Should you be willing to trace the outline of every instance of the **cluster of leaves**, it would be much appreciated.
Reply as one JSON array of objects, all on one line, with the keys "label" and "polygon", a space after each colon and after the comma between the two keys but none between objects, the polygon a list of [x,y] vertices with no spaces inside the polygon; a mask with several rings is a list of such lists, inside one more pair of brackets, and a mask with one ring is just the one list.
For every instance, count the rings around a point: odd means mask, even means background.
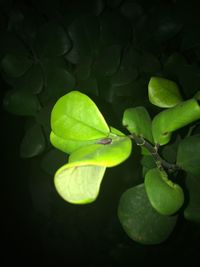
[{"label": "cluster of leaves", "polygon": [[[177,213],[184,203],[184,193],[182,187],[169,179],[167,172],[174,171],[170,175],[173,179],[177,177],[178,167],[196,178],[197,184],[200,171],[198,163],[200,147],[200,134],[193,135],[178,141],[175,159],[176,165],[169,164],[158,155],[158,147],[169,143],[173,132],[187,125],[200,119],[200,107],[197,99],[193,98],[183,101],[177,85],[173,82],[163,78],[153,77],[149,83],[149,98],[151,103],[166,109],[156,115],[152,121],[147,110],[142,106],[126,109],[123,116],[122,124],[126,126],[131,135],[127,136],[114,128],[108,126],[99,110],[91,99],[78,91],[73,91],[63,96],[56,102],[51,115],[51,123],[52,131],[50,136],[51,142],[55,147],[70,155],[67,163],[58,170],[55,175],[55,186],[58,192],[66,201],[76,204],[83,204],[92,202],[96,199],[106,168],[118,165],[128,158],[132,149],[131,138],[135,139],[138,145],[142,146],[142,159],[144,182],[124,192],[120,200],[118,211],[119,219],[124,229],[132,239],[142,243],[149,244],[159,243],[165,240],[173,230],[178,217]],[[200,222],[198,210],[199,200],[199,185],[194,191],[190,192],[191,177],[188,177],[189,184],[185,187],[191,195],[195,194],[198,198],[187,203],[184,212],[186,218]]]},{"label": "cluster of leaves", "polygon": [[[181,92],[185,99],[192,98],[199,88],[200,80],[198,63],[200,58],[198,27],[199,21],[194,20],[194,9],[190,10],[187,5],[179,1],[169,4],[157,1],[110,0],[66,1],[50,0],[32,1],[27,5],[25,1],[21,1],[19,6],[15,1],[9,1],[0,1],[0,40],[0,69],[2,77],[8,85],[9,89],[4,98],[3,105],[8,112],[26,118],[25,133],[20,146],[20,155],[25,158],[30,158],[41,155],[41,165],[44,170],[52,175],[58,167],[66,162],[66,153],[70,154],[69,160],[71,176],[81,171],[86,177],[89,172],[97,174],[94,186],[95,195],[90,191],[84,201],[95,198],[106,167],[114,166],[125,160],[131,152],[131,141],[124,134],[113,128],[108,126],[95,106],[88,97],[80,93],[71,92],[71,97],[77,97],[76,109],[80,110],[79,105],[83,97],[87,107],[81,121],[88,119],[92,127],[89,138],[88,128],[78,127],[81,133],[75,130],[64,132],[57,132],[60,126],[55,125],[51,134],[50,118],[51,110],[58,99],[65,94],[75,90],[85,93],[100,102],[108,104],[113,116],[121,118],[124,110],[129,106],[135,107],[141,104],[153,112],[158,111],[149,104],[147,86],[151,76],[166,77],[172,79],[181,85]],[[165,90],[160,94],[158,103],[154,94],[151,90],[157,82],[162,85],[162,79],[151,79],[149,86],[149,98],[151,102],[159,107],[170,108],[156,117],[157,122],[152,125],[153,138],[151,132],[147,130],[150,123],[147,111],[143,108],[126,110],[124,117],[130,133],[136,132],[138,125],[133,125],[129,117],[134,116],[134,121],[140,121],[140,117],[144,118],[143,128],[144,138],[151,142],[155,141],[163,145],[168,143],[172,132],[189,123],[188,119],[184,117],[181,107],[173,108],[174,104],[184,103],[184,109],[189,113],[188,118],[194,121],[195,113],[195,103],[193,99],[182,102],[177,86],[170,81],[166,88],[172,88],[173,97],[165,95]],[[187,172],[194,163],[180,157],[185,152],[193,158],[193,144],[197,150],[199,140],[197,136],[192,136],[181,141],[181,137],[177,138],[175,142],[164,147],[162,152],[165,159],[175,162],[177,149],[183,143],[182,151],[180,147],[178,164],[182,167],[181,162],[185,162],[184,168]],[[190,202],[184,212],[188,219],[199,221],[197,209],[199,183],[197,178],[199,171],[187,175],[186,183]],[[150,155],[142,155],[143,174],[150,168],[154,166]],[[145,199],[143,186],[139,186],[139,190],[143,199],[136,210],[141,210],[142,203]],[[77,149],[82,149],[87,144],[93,150],[86,153],[84,148],[77,154],[71,153]],[[84,167],[86,159],[92,165],[99,166],[88,169]],[[74,113],[76,118],[77,112],[70,101],[70,114]],[[132,238],[140,242],[146,243],[135,236],[129,234]],[[50,132],[52,144],[63,151],[53,148],[49,140]],[[69,122],[70,127],[75,124],[72,117]],[[190,23],[185,22],[185,10],[187,10],[187,18]],[[154,243],[163,241],[166,235],[159,240],[150,242]],[[195,128],[192,132],[198,134],[200,128]],[[104,155],[99,159],[99,148]],[[177,118],[176,122],[171,123],[171,118]],[[164,121],[166,117],[168,121],[168,129]],[[92,158],[88,158],[89,152],[93,154]],[[60,110],[61,118],[64,113]],[[192,60],[188,61],[188,54]],[[80,168],[76,165],[78,160]],[[91,110],[87,111],[89,105]],[[146,227],[141,225],[141,229]]]}]

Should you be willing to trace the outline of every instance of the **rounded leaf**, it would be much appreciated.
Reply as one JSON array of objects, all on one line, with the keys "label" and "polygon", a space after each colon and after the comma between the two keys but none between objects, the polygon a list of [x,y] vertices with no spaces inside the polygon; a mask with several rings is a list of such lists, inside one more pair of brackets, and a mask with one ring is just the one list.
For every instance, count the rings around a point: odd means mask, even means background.
[{"label": "rounded leaf", "polygon": [[126,109],[124,113],[122,122],[124,126],[128,129],[130,133],[134,133],[135,134],[143,137],[151,142],[153,142],[153,140],[151,128],[151,119],[147,110],[142,106],[138,106],[138,107]]},{"label": "rounded leaf", "polygon": [[135,241],[144,244],[158,244],[166,240],[169,236],[173,230],[177,220],[177,216],[165,216],[158,213],[151,205],[149,201],[145,191],[144,184],[141,184],[132,188],[131,188],[124,192],[120,199],[118,210],[118,216],[123,228],[129,237]]},{"label": "rounded leaf", "polygon": [[27,57],[26,56],[22,56],[11,54],[6,54],[3,58],[1,62],[1,66],[4,72],[8,75],[12,77],[19,77],[23,75],[31,66],[33,62]]},{"label": "rounded leaf", "polygon": [[200,136],[199,134],[197,135],[189,136],[181,141],[178,147],[177,158],[177,165],[181,167],[184,170],[194,175],[200,176]]},{"label": "rounded leaf", "polygon": [[95,144],[85,146],[75,151],[70,155],[69,160],[69,165],[72,166],[77,165],[75,166],[88,165],[93,165],[111,167],[115,166],[126,160],[129,156],[131,152],[132,145],[131,141],[128,137],[116,136],[112,137],[111,135],[107,138],[101,139]]},{"label": "rounded leaf", "polygon": [[184,196],[182,188],[178,185],[169,180],[166,173],[164,171],[160,171],[156,168],[152,169],[151,169],[146,173],[145,178],[145,187],[147,195],[151,204],[155,210],[161,214],[166,215],[171,215],[178,211],[183,204],[184,200]]},{"label": "rounded leaf", "polygon": [[16,90],[11,90],[5,95],[3,103],[5,109],[9,112],[17,115],[28,116],[35,116],[41,107],[37,97],[29,92],[30,91]]},{"label": "rounded leaf", "polygon": [[31,93],[35,94],[39,94],[42,90],[44,83],[43,73],[41,68],[39,64],[35,64],[31,66],[31,67],[27,72],[16,81],[15,88],[21,90],[28,91]]},{"label": "rounded leaf", "polygon": [[199,195],[200,189],[200,175],[198,176],[194,176],[190,174],[188,174],[186,178],[186,186],[189,196],[189,200],[187,205],[184,211],[184,217],[188,220],[200,223],[200,193]]},{"label": "rounded leaf", "polygon": [[167,79],[159,77],[152,77],[150,80],[148,87],[148,91],[149,101],[153,104],[159,107],[166,108],[172,107],[176,105],[182,101],[182,98],[180,94],[179,89],[176,83]]},{"label": "rounded leaf", "polygon": [[155,116],[152,122],[152,130],[154,141],[154,142],[158,144],[163,145],[167,144],[170,140],[171,136],[171,133],[199,119],[200,119],[200,107],[198,103],[195,99],[192,99],[182,102],[171,108],[163,111],[159,113],[159,114]]},{"label": "rounded leaf", "polygon": [[51,175],[54,175],[58,168],[67,162],[67,158],[66,154],[56,149],[52,149],[45,153],[45,154],[42,159],[41,164],[42,169],[47,173]]},{"label": "rounded leaf", "polygon": [[93,101],[87,96],[77,91],[72,91],[59,99],[56,103],[52,111],[51,116],[51,123],[52,131],[58,136],[64,139],[81,140],[90,140],[108,137],[110,130],[104,119],[102,115]]},{"label": "rounded leaf", "polygon": [[36,46],[39,54],[45,56],[60,56],[66,53],[71,47],[71,42],[66,32],[63,27],[56,22],[52,21],[45,23],[39,30],[37,36],[37,41]]},{"label": "rounded leaf", "polygon": [[87,146],[91,144],[93,144],[98,141],[96,140],[91,140],[87,141],[83,140],[83,141],[78,140],[64,139],[56,135],[55,135],[53,131],[51,131],[50,138],[51,144],[58,149],[68,154],[70,154],[76,150],[84,146]]},{"label": "rounded leaf", "polygon": [[20,156],[24,158],[30,158],[36,156],[40,154],[44,151],[45,147],[45,139],[42,130],[41,126],[37,124],[34,125],[28,129],[21,143],[20,148]]},{"label": "rounded leaf", "polygon": [[56,189],[59,194],[64,200],[74,204],[85,204],[93,202],[98,196],[100,187],[106,168],[101,166],[74,166],[73,168],[69,168],[67,163],[59,169],[56,173],[54,178],[54,182]]}]

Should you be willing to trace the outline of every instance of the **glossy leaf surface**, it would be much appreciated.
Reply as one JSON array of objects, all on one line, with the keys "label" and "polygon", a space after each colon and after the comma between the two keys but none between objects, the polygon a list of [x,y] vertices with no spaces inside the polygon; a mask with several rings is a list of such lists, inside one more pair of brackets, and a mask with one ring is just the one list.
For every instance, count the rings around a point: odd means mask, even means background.
[{"label": "glossy leaf surface", "polygon": [[124,126],[128,129],[130,133],[134,133],[135,134],[143,137],[151,142],[153,142],[153,139],[151,129],[151,119],[149,115],[147,110],[144,107],[140,106],[138,107],[126,109],[124,113],[122,122]]},{"label": "glossy leaf surface", "polygon": [[166,215],[171,215],[178,211],[183,204],[184,200],[184,196],[182,188],[178,185],[169,180],[166,173],[164,171],[160,171],[156,168],[155,168],[148,171],[145,176],[145,188],[150,202],[154,209],[161,214]]},{"label": "glossy leaf surface", "polygon": [[166,108],[172,107],[181,102],[182,100],[182,98],[180,94],[179,89],[176,83],[167,79],[166,79],[159,77],[152,77],[150,80],[148,87],[148,93],[150,102],[155,105],[159,107]]},{"label": "glossy leaf surface", "polygon": [[165,216],[158,213],[151,205],[149,201],[143,184],[131,188],[124,192],[120,199],[118,210],[118,216],[123,228],[129,237],[135,241],[144,244],[158,244],[166,240],[173,230],[177,220],[177,216]]},{"label": "glossy leaf surface", "polygon": [[169,141],[171,137],[171,133],[199,119],[200,119],[200,107],[198,103],[195,99],[191,99],[186,101],[185,101],[178,104],[176,106],[161,112],[157,115],[154,118],[152,122],[152,131],[155,143],[157,143],[161,145],[167,144]]},{"label": "glossy leaf surface", "polygon": [[59,99],[56,103],[52,111],[51,116],[51,126],[54,133],[60,137],[64,139],[81,140],[91,140],[100,138],[107,137],[110,131],[110,130],[104,119],[102,115],[93,101],[87,96],[77,91],[72,91]]}]

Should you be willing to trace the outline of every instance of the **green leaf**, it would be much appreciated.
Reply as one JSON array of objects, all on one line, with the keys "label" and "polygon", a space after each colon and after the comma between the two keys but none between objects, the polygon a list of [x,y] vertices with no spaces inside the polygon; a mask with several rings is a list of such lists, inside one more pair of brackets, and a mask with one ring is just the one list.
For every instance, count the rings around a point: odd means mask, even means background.
[{"label": "green leaf", "polygon": [[19,77],[23,75],[31,66],[33,62],[28,57],[15,55],[16,54],[6,54],[3,58],[1,62],[1,66],[4,72],[8,75],[12,77]]},{"label": "green leaf", "polygon": [[105,76],[110,76],[114,74],[117,70],[119,66],[120,62],[120,60],[121,46],[117,45],[113,45],[103,49],[99,54],[94,64],[93,69],[94,67],[94,72],[96,75]]},{"label": "green leaf", "polygon": [[80,55],[86,56],[90,55],[93,53],[97,46],[99,37],[99,31],[100,31],[99,27],[99,23],[97,17],[93,16],[84,16],[76,18],[69,27],[69,34],[73,42],[74,48],[78,56],[82,56]]},{"label": "green leaf", "polygon": [[75,83],[75,79],[73,75],[65,69],[57,68],[52,68],[50,67],[46,72],[46,86],[43,91],[41,95],[41,98],[44,103],[45,103],[53,99],[57,99],[64,94],[74,89]]},{"label": "green leaf", "polygon": [[88,79],[90,75],[92,62],[92,57],[88,56],[83,56],[80,60],[78,65],[77,63],[77,67],[75,71],[75,72],[77,79],[84,80]]},{"label": "green leaf", "polygon": [[126,18],[124,17],[119,13],[115,11],[111,11],[109,12],[104,12],[101,18],[100,25],[101,23],[101,32],[100,39],[103,46],[116,44],[120,45],[124,45],[128,43],[131,38],[132,32],[131,26]]},{"label": "green leaf", "polygon": [[184,170],[194,175],[200,176],[200,135],[192,135],[194,136],[190,136],[182,140],[179,145],[177,155],[177,165],[181,167]]},{"label": "green leaf", "polygon": [[179,210],[183,204],[184,200],[184,196],[182,188],[178,185],[169,180],[167,175],[165,171],[160,171],[156,168],[152,169],[151,169],[146,173],[145,178],[145,187],[147,195],[151,204],[156,211],[161,214],[166,215],[171,215],[173,214]]},{"label": "green leaf", "polygon": [[63,166],[56,172],[54,180],[55,186],[57,191],[62,198],[67,201],[74,204],[85,204],[93,202],[98,196],[100,187],[106,168],[101,166],[74,166],[73,168],[69,168],[67,164]]},{"label": "green leaf", "polygon": [[122,86],[130,83],[134,80],[135,80],[138,75],[138,72],[136,68],[132,68],[131,67],[127,68],[121,68],[111,77],[110,81],[113,87],[114,86]]},{"label": "green leaf", "polygon": [[150,53],[145,53],[147,52],[143,53],[142,54],[140,60],[140,71],[146,73],[154,73],[159,71],[161,67],[160,63],[156,56]]},{"label": "green leaf", "polygon": [[9,112],[17,115],[26,116],[35,116],[38,111],[39,111],[41,107],[37,97],[29,92],[30,91],[15,90],[11,90],[5,95],[3,103],[5,109]]},{"label": "green leaf", "polygon": [[87,96],[77,91],[72,91],[59,99],[56,103],[52,111],[51,118],[51,123],[52,131],[58,136],[64,139],[80,140],[90,140],[108,137],[110,130],[107,124],[99,110],[93,101]]},{"label": "green leaf", "polygon": [[134,133],[135,134],[143,137],[151,142],[153,142],[153,139],[151,129],[151,119],[149,115],[147,110],[144,107],[140,106],[139,107],[131,108],[126,109],[123,116],[122,124],[128,129],[130,133]]},{"label": "green leaf", "polygon": [[198,103],[195,99],[191,99],[180,103],[173,107],[168,109],[161,112],[157,115],[154,118],[152,122],[152,131],[154,139],[154,142],[158,144],[163,145],[167,144],[170,140],[172,132],[173,132],[199,119],[200,119],[200,107]]},{"label": "green leaf", "polygon": [[50,141],[53,146],[62,151],[68,154],[70,154],[74,151],[84,146],[87,146],[91,144],[93,144],[98,141],[97,140],[81,141],[78,140],[64,139],[56,135],[55,135],[53,131],[51,131],[50,137]]},{"label": "green leaf", "polygon": [[66,163],[67,159],[67,158],[66,154],[56,149],[52,149],[45,153],[45,154],[42,159],[41,164],[42,169],[47,173],[51,175],[54,175],[57,169],[61,166]]},{"label": "green leaf", "polygon": [[66,53],[71,47],[71,42],[66,32],[63,27],[56,22],[55,21],[51,21],[46,23],[39,29],[39,30],[37,34],[36,44],[36,48],[40,56],[60,56]]},{"label": "green leaf", "polygon": [[30,158],[36,156],[40,154],[44,151],[45,147],[45,139],[40,125],[36,124],[35,124],[27,130],[25,135],[21,143],[20,148],[20,156],[24,158]]},{"label": "green leaf", "polygon": [[166,79],[159,77],[152,77],[150,80],[148,87],[148,89],[149,101],[153,104],[159,107],[166,108],[172,107],[181,102],[182,100],[182,98],[180,94],[179,89],[176,83],[167,79]]},{"label": "green leaf", "polygon": [[134,21],[140,18],[143,14],[143,9],[139,4],[134,2],[135,3],[127,1],[126,1],[122,4],[121,9],[121,13],[126,17],[129,19]]},{"label": "green leaf", "polygon": [[184,211],[184,217],[188,220],[193,221],[199,223],[200,221],[200,181],[200,176],[194,176],[190,174],[188,174],[186,178],[186,187],[188,191],[189,197],[189,201]]},{"label": "green leaf", "polygon": [[200,101],[200,91],[197,91],[194,96],[194,98]]},{"label": "green leaf", "polygon": [[30,69],[22,76],[15,82],[15,88],[20,90],[29,91],[29,92],[34,94],[38,94],[42,91],[44,82],[43,73],[41,68],[39,64],[33,64]]},{"label": "green leaf", "polygon": [[127,137],[123,136],[115,135],[111,133],[109,137],[107,138],[101,139],[95,144],[93,144],[81,147],[80,149],[76,150],[70,155],[69,160],[69,164],[71,167],[79,165],[79,166],[84,165],[91,165],[111,167],[115,166],[121,163],[126,160],[129,156],[131,152],[132,145],[131,140]]},{"label": "green leaf", "polygon": [[177,220],[177,216],[165,216],[158,213],[151,205],[149,201],[145,191],[144,184],[142,184],[131,188],[124,192],[120,199],[118,210],[118,216],[123,228],[129,237],[135,241],[144,244],[158,244],[164,242],[169,236],[173,230],[175,226]]}]

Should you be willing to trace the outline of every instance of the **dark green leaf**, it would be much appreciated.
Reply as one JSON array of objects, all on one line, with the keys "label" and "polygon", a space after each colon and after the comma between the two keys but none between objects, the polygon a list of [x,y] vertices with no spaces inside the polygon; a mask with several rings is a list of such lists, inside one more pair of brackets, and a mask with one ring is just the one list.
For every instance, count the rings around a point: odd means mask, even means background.
[{"label": "dark green leaf", "polygon": [[193,135],[182,140],[179,145],[178,149],[177,158],[177,165],[178,165],[183,169],[188,172],[194,175],[200,176],[200,135]]},{"label": "dark green leaf", "polygon": [[142,184],[129,189],[121,196],[119,204],[118,211],[118,216],[123,228],[129,237],[135,241],[144,244],[158,244],[166,240],[169,236],[173,230],[177,220],[177,216],[165,216],[158,213],[154,210],[149,201],[145,191],[144,184]]},{"label": "dark green leaf", "polygon": [[12,77],[18,77],[23,75],[31,66],[33,62],[28,58],[24,56],[20,56],[13,54],[6,54],[3,58],[1,62],[1,66],[4,72],[8,75]]},{"label": "dark green leaf", "polygon": [[131,39],[132,29],[131,31],[131,26],[128,22],[127,19],[120,14],[116,12],[112,11],[114,12],[105,12],[101,18],[101,41],[103,45],[111,45],[115,44],[124,45]]},{"label": "dark green leaf", "polygon": [[54,175],[57,169],[61,166],[65,164],[67,160],[67,158],[66,154],[56,149],[52,149],[45,153],[45,154],[42,159],[41,164],[42,169],[47,173],[51,175]]},{"label": "dark green leaf", "polygon": [[126,2],[122,4],[121,9],[121,13],[126,17],[131,20],[136,20],[140,17],[141,17],[143,13],[143,9],[138,3],[134,2],[124,1]]},{"label": "dark green leaf", "polygon": [[94,64],[94,71],[96,75],[105,76],[110,76],[114,74],[117,70],[119,66],[120,62],[121,47],[118,45],[112,45],[102,50],[99,54]]},{"label": "dark green leaf", "polygon": [[65,69],[57,68],[52,68],[50,67],[46,73],[46,86],[43,91],[41,95],[41,98],[44,103],[50,101],[48,100],[57,99],[61,96],[74,89],[75,83],[75,79],[72,74]]},{"label": "dark green leaf", "polygon": [[30,91],[13,90],[11,90],[5,95],[3,103],[5,109],[9,112],[17,115],[28,116],[35,116],[38,111],[39,111],[41,107],[37,97],[29,92]]},{"label": "dark green leaf", "polygon": [[44,83],[44,79],[42,70],[39,64],[34,64],[28,71],[15,82],[15,88],[21,90],[28,91],[33,94],[38,94],[42,91]]},{"label": "dark green leaf", "polygon": [[89,77],[88,79],[84,80],[79,80],[77,85],[76,88],[78,90],[82,92],[90,95],[94,95],[98,96],[99,94],[99,90],[96,78],[94,77]]},{"label": "dark green leaf", "polygon": [[186,186],[188,191],[189,197],[189,202],[184,211],[184,215],[187,220],[189,220],[200,223],[200,176],[194,176],[190,174],[188,174],[186,178]]},{"label": "dark green leaf", "polygon": [[39,54],[39,55],[46,56],[59,56],[65,54],[71,47],[71,42],[66,32],[63,27],[56,22],[54,21],[50,21],[43,25],[38,32],[36,42],[36,48]]},{"label": "dark green leaf", "polygon": [[40,125],[36,124],[35,124],[27,130],[23,139],[20,146],[20,156],[24,158],[30,158],[36,156],[40,154],[44,151],[45,147],[45,139]]},{"label": "dark green leaf", "polygon": [[131,67],[129,68],[121,68],[111,77],[110,81],[112,86],[122,86],[130,83],[134,80],[135,80],[138,75],[138,72],[136,68],[131,68]]},{"label": "dark green leaf", "polygon": [[97,44],[98,44],[99,34],[99,23],[97,17],[91,16],[83,16],[75,19],[69,27],[69,34],[73,42],[73,49],[75,49],[74,53],[78,54],[78,56],[87,56],[92,54],[96,48]]},{"label": "dark green leaf", "polygon": [[159,61],[157,57],[150,53],[147,53],[143,52],[142,56],[141,54],[140,65],[140,71],[146,73],[154,73],[154,74],[160,70],[161,66]]}]

